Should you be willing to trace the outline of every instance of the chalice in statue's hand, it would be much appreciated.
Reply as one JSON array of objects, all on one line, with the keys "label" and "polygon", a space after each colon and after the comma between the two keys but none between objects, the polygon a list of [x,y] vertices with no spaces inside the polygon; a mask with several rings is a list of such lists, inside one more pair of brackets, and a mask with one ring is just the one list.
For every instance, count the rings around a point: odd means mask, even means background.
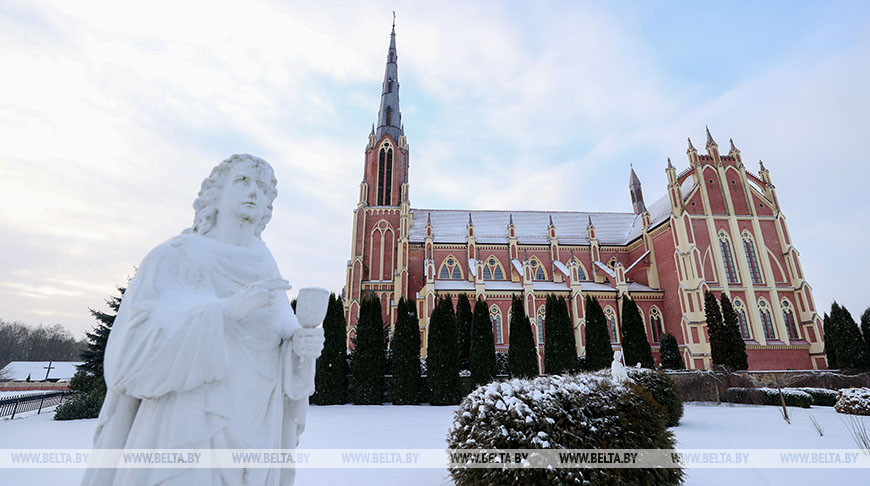
[{"label": "chalice in statue's hand", "polygon": [[298,294],[296,305],[296,316],[300,325],[304,328],[315,328],[323,322],[327,309],[330,292],[324,288],[314,287],[301,288]]}]

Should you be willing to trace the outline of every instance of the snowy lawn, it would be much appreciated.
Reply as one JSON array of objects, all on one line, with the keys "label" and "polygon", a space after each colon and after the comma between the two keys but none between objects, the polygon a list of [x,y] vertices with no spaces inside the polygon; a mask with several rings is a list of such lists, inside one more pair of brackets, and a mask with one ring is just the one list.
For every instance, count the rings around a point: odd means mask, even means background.
[{"label": "snowy lawn", "polygon": [[[831,407],[791,408],[792,421],[791,425],[784,423],[776,406],[722,405],[687,403],[681,425],[674,428],[680,448],[693,449],[710,448],[791,449],[810,448],[851,449],[856,447],[841,417]],[[444,448],[446,432],[452,420],[453,407],[348,406],[310,407],[307,429],[302,437],[301,448]],[[687,485],[786,484],[790,486],[828,484],[865,484],[868,471],[859,469],[761,469],[753,470],[731,469],[687,469]],[[21,448],[86,448],[90,446],[95,420],[54,422],[50,413],[0,421],[0,449]],[[297,473],[297,484],[412,484],[416,486],[451,484],[446,470],[428,469],[336,469],[332,470],[300,469]],[[47,484],[58,485],[77,485],[83,473],[81,469],[8,469],[0,471],[0,484],[9,486]],[[810,422],[810,416],[814,416],[825,431],[821,438]]]}]

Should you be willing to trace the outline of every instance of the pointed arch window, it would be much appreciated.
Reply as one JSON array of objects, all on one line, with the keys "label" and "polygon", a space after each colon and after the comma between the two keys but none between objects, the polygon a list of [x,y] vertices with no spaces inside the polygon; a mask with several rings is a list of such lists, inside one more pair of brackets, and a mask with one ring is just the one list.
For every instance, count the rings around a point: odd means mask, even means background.
[{"label": "pointed arch window", "polygon": [[734,263],[733,255],[730,241],[727,235],[723,230],[718,233],[720,244],[720,249],[725,267],[727,280],[729,284],[738,284],[739,281]]},{"label": "pointed arch window", "polygon": [[739,299],[734,299],[733,306],[738,320],[738,324],[742,338],[745,340],[750,340],[751,338],[749,326],[747,316],[746,310],[743,304]]},{"label": "pointed arch window", "polygon": [[538,346],[544,346],[544,330],[545,312],[545,308],[542,304],[538,310],[536,319],[537,329],[537,340]]},{"label": "pointed arch window", "polygon": [[391,144],[385,143],[379,152],[378,163],[378,194],[377,205],[391,205],[392,174],[393,166],[393,150]]},{"label": "pointed arch window", "polygon": [[484,280],[505,280],[505,274],[503,268],[498,260],[492,254],[486,261],[484,266],[483,275]]},{"label": "pointed arch window", "polygon": [[460,280],[463,278],[461,268],[457,259],[451,255],[445,259],[440,268],[439,273],[439,279],[444,280]]},{"label": "pointed arch window", "polygon": [[393,79],[391,78],[389,78],[387,84],[387,93],[392,93],[393,85]]},{"label": "pointed arch window", "polygon": [[532,271],[533,280],[547,280],[546,272],[543,267],[543,266],[536,258],[532,258],[529,263]]},{"label": "pointed arch window", "polygon": [[616,318],[614,310],[609,306],[604,309],[604,311],[607,324],[608,332],[610,336],[610,340],[612,344],[618,344],[618,339],[616,325]]},{"label": "pointed arch window", "polygon": [[758,303],[762,325],[765,337],[768,340],[776,340],[776,335],[775,330],[771,314],[770,309],[765,300],[761,299]]},{"label": "pointed arch window", "polygon": [[385,125],[387,125],[387,126],[391,125],[391,120],[392,108],[389,106],[387,106],[386,111],[386,121]]},{"label": "pointed arch window", "polygon": [[758,262],[754,242],[748,231],[744,231],[742,235],[743,242],[747,260],[749,264],[750,273],[753,283],[757,285],[763,284],[763,281]]},{"label": "pointed arch window", "polygon": [[660,310],[656,307],[652,307],[650,311],[650,321],[651,335],[653,343],[659,343],[662,330],[662,318]]},{"label": "pointed arch window", "polygon": [[794,316],[794,311],[789,301],[785,299],[782,302],[783,316],[786,327],[788,334],[790,340],[796,340],[800,339]]},{"label": "pointed arch window", "polygon": [[490,318],[492,323],[494,327],[494,335],[496,344],[504,344],[503,332],[502,323],[502,314],[500,310],[495,304],[490,307]]}]

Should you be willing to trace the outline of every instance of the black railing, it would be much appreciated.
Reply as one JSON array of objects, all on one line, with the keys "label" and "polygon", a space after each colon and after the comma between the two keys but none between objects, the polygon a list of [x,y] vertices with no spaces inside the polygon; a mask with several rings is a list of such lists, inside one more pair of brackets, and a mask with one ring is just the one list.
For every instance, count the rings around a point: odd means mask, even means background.
[{"label": "black railing", "polygon": [[63,402],[65,396],[69,395],[70,391],[57,391],[41,394],[33,394],[16,396],[0,399],[0,417],[11,415],[10,419],[14,419],[16,414],[37,410],[37,414],[41,413],[41,409],[52,407],[58,405]]}]

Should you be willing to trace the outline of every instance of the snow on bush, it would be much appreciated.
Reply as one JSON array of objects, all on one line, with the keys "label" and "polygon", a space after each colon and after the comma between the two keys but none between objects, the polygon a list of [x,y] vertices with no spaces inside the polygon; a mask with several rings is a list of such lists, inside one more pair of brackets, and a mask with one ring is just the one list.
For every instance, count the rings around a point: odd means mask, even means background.
[{"label": "snow on bush", "polygon": [[[781,401],[779,391],[775,388],[760,387],[756,388],[749,388],[733,387],[726,390],[723,395],[724,401],[732,403],[757,404],[777,406],[781,406]],[[786,405],[795,407],[808,408],[814,404],[814,399],[811,394],[801,389],[791,388],[782,388],[782,394]]]},{"label": "snow on bush", "polygon": [[666,411],[666,425],[669,427],[677,426],[683,415],[683,402],[678,389],[674,381],[666,374],[660,371],[648,369],[635,369],[628,369],[629,378],[635,383],[643,387],[649,391],[653,397]]},{"label": "snow on bush", "polygon": [[[666,413],[647,390],[633,384],[617,384],[607,377],[588,374],[545,376],[527,380],[517,379],[480,386],[466,397],[460,405],[448,435],[448,444],[450,449],[585,449],[608,448],[670,449],[675,447],[674,435],[666,428]],[[683,476],[682,469],[542,469],[460,468],[450,468],[451,475],[457,485],[480,484],[617,484],[680,484]]]},{"label": "snow on bush", "polygon": [[807,393],[813,398],[813,405],[820,406],[826,406],[831,407],[835,405],[839,397],[839,391],[822,388],[806,387],[802,387],[797,389]]},{"label": "snow on bush", "polygon": [[834,407],[837,412],[845,414],[860,415],[870,415],[870,388],[852,388],[840,390],[839,398]]}]

